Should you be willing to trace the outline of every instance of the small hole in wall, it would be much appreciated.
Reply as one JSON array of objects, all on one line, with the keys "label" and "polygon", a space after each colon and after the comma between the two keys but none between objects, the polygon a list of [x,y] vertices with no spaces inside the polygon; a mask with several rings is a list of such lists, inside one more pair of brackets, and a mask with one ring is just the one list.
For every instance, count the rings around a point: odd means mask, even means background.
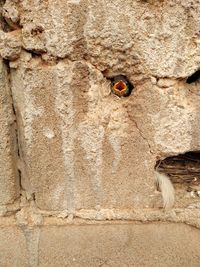
[{"label": "small hole in wall", "polygon": [[187,78],[186,82],[189,84],[193,83],[199,80],[200,78],[200,70],[197,71]]},{"label": "small hole in wall", "polygon": [[157,162],[155,167],[160,173],[164,173],[168,175],[173,183],[185,185],[187,190],[192,186],[196,186],[196,185],[200,186],[200,151],[192,151],[184,154],[180,154],[176,156],[168,157],[163,160]]},{"label": "small hole in wall", "polygon": [[38,25],[39,26],[34,27],[36,28],[31,29],[31,35],[36,35],[40,34],[44,31],[43,27],[42,27]]},{"label": "small hole in wall", "polygon": [[114,94],[119,96],[120,97],[125,97],[130,96],[131,93],[134,87],[133,87],[132,83],[128,80],[126,76],[122,75],[118,75],[110,78],[111,82],[111,90]]}]

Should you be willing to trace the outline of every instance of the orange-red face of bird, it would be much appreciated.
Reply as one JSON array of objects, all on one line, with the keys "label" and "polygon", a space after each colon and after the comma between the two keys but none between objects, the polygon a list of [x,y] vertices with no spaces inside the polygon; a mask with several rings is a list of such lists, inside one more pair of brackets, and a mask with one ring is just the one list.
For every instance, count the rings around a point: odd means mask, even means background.
[{"label": "orange-red face of bird", "polygon": [[121,97],[122,96],[126,96],[130,94],[131,86],[131,85],[124,76],[120,75],[115,77],[112,79],[112,85],[111,89],[113,93]]}]

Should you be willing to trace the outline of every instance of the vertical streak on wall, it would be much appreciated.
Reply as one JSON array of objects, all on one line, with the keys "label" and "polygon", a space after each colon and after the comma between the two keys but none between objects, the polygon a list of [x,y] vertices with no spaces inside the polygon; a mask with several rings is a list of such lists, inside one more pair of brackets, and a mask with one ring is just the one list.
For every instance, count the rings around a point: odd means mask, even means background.
[{"label": "vertical streak on wall", "polygon": [[[64,159],[65,168],[66,172],[66,182],[67,202],[67,207],[70,213],[73,213],[75,208],[75,186],[74,163],[74,134],[75,136],[74,122],[75,112],[73,108],[73,93],[70,87],[70,83],[72,79],[73,75],[73,65],[71,65],[68,72],[62,63],[58,63],[58,70],[56,76],[56,88],[58,88],[58,91],[56,95],[56,110],[59,116],[61,121],[62,142],[62,147]],[[66,73],[69,75],[66,77]]]},{"label": "vertical streak on wall", "polygon": [[[98,104],[99,98],[99,85],[97,85],[93,82],[90,76],[90,86],[87,97],[88,99],[88,111],[85,117],[85,121],[80,124],[79,128],[80,134],[81,144],[84,149],[86,153],[86,158],[90,167],[89,174],[90,175],[95,197],[95,202],[96,206],[100,206],[102,202],[103,198],[102,175],[103,162],[103,158],[102,153],[103,155],[102,147],[103,149],[104,132],[104,128],[99,120],[101,120],[98,115],[101,111],[99,113],[99,108]],[[92,71],[90,68],[91,76],[92,76]]]},{"label": "vertical streak on wall", "polygon": [[101,204],[103,196],[102,187],[102,180],[101,182],[102,174],[102,167],[103,163],[102,154],[102,146],[104,135],[104,130],[103,126],[95,125],[89,125],[83,122],[84,123],[80,124],[79,130],[80,132],[81,144],[84,149],[86,153],[86,159],[88,162],[90,168],[89,172],[89,176],[90,174],[92,180],[92,184],[95,196],[95,201],[97,206]]},{"label": "vertical streak on wall", "polygon": [[22,230],[26,239],[26,244],[28,253],[29,267],[38,267],[39,265],[39,248],[40,232],[40,228],[38,227],[30,228],[26,226],[24,226],[20,228],[22,229]]},{"label": "vertical streak on wall", "polygon": [[[26,92],[24,95],[24,104],[25,108],[24,113],[22,119],[23,117],[24,124],[26,124],[26,128],[25,126],[24,129],[25,138],[27,141],[27,147],[30,147],[30,149],[33,145],[32,139],[33,137],[33,132],[32,125],[34,121],[35,118],[40,116],[43,114],[44,110],[41,108],[36,107],[35,103],[34,94],[32,93],[33,87],[32,89],[32,85],[29,85],[29,77],[28,75],[23,77],[24,87],[26,91]],[[27,153],[30,153],[31,151],[32,150],[27,150]]]},{"label": "vertical streak on wall", "polygon": [[112,168],[112,172],[114,173],[116,172],[120,162],[121,158],[121,149],[120,138],[113,134],[110,134],[109,137],[109,141],[113,149],[114,154],[114,158]]}]

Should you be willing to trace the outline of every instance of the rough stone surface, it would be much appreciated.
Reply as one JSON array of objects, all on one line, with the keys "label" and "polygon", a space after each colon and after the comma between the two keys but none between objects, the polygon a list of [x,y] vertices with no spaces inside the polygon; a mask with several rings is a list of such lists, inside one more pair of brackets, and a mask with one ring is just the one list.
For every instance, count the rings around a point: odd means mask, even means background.
[{"label": "rough stone surface", "polygon": [[[28,3],[24,0],[19,3],[7,0],[3,8],[3,16],[10,22],[8,27],[15,29],[11,22],[23,29],[4,33],[2,55],[11,60],[20,56],[20,60],[10,61],[12,88],[19,129],[20,170],[22,174],[22,186],[29,195],[33,194],[38,207],[43,210],[67,210],[71,213],[79,209],[124,208],[155,208],[160,206],[154,183],[154,167],[157,159],[193,150],[199,150],[200,144],[196,125],[199,121],[199,104],[198,84],[191,85],[175,78],[185,78],[197,69],[199,63],[198,6],[194,1],[184,2],[172,1],[157,3],[150,1],[129,1],[125,4],[118,0],[115,4],[107,1],[103,5],[98,2],[88,1],[44,2],[39,5],[34,1]],[[119,73],[126,74],[134,85],[134,89],[130,97],[118,98],[110,93],[110,82],[105,78]],[[180,198],[177,193],[177,207],[190,204],[194,201],[185,192],[181,192]],[[11,45],[6,45],[4,40],[8,40]],[[21,50],[20,45],[30,53]],[[127,16],[124,21],[124,12]]]},{"label": "rough stone surface", "polygon": [[[50,0],[46,1],[32,0],[0,0],[0,54],[6,64],[0,63],[0,223],[3,227],[7,221],[12,226],[5,235],[16,235],[16,239],[22,240],[21,233],[25,235],[28,263],[31,266],[64,266],[147,266],[149,260],[153,266],[184,266],[199,266],[198,246],[199,234],[197,230],[188,226],[171,224],[134,225],[134,221],[159,221],[184,222],[200,228],[200,189],[198,184],[195,188],[196,192],[187,192],[187,188],[180,184],[175,184],[175,207],[168,211],[163,211],[161,193],[155,189],[155,165],[158,160],[191,151],[200,151],[199,127],[200,123],[200,77],[191,83],[187,83],[187,78],[200,68],[200,0],[164,0],[160,1],[146,0],[109,1],[91,0]],[[121,74],[127,77],[134,87],[130,96],[121,98],[111,93],[111,77]],[[0,242],[3,249],[0,265],[18,266],[18,258],[9,246],[10,237]],[[92,222],[93,226],[73,226],[77,220]],[[114,220],[133,221],[130,225],[115,225]],[[18,249],[25,261],[19,266],[26,266],[25,251],[22,247]],[[99,226],[105,220],[113,220],[113,225]],[[22,232],[14,228],[15,223],[19,225]],[[48,223],[52,219],[55,227],[50,227]]]},{"label": "rough stone surface", "polygon": [[2,60],[0,60],[0,205],[8,204],[13,202],[18,197],[19,193],[19,186],[18,175],[16,167],[16,155],[17,151],[16,144],[16,134],[15,130],[16,126],[14,120],[14,116],[13,112],[9,86],[8,83],[8,78],[6,66],[4,65]]},{"label": "rough stone surface", "polygon": [[[147,142],[136,127],[134,121],[129,118],[128,109],[134,96],[127,100],[122,101],[109,93],[110,87],[103,75],[92,66],[84,61],[72,62],[64,60],[53,66],[44,63],[38,58],[31,58],[31,54],[25,54],[23,62],[19,62],[19,67],[12,70],[12,88],[14,100],[21,131],[22,155],[25,166],[22,170],[22,184],[26,189],[35,194],[36,202],[41,209],[67,209],[71,211],[82,208],[121,208],[150,205],[154,189],[153,168],[154,162]],[[146,185],[141,184],[140,177],[144,177]],[[142,156],[144,160],[139,168],[139,160]]]},{"label": "rough stone surface", "polygon": [[180,1],[181,0],[159,1],[132,1],[134,0],[123,1],[119,0],[113,1],[106,0],[102,5],[102,1],[90,1],[86,0],[76,1],[44,1],[39,4],[37,0],[29,2],[25,1],[21,1],[19,5],[21,12],[20,23],[23,27],[22,34],[25,48],[30,50],[46,52],[56,57],[69,57],[74,60],[81,59],[86,59],[101,70],[108,70],[111,72],[123,72],[133,77],[135,74],[152,75],[163,77],[169,76],[174,77],[183,77],[187,76],[199,68],[200,58],[200,48],[199,35],[200,21],[199,17],[200,7],[198,0]]},{"label": "rough stone surface", "polygon": [[[13,63],[11,71],[12,83],[12,89],[20,130],[21,155],[23,164],[22,170],[22,184],[29,193],[35,193],[36,203],[40,209],[55,210],[68,210],[72,212],[77,209],[121,208],[156,207],[158,203],[155,190],[154,179],[154,167],[157,159],[193,150],[200,150],[200,144],[198,131],[195,127],[200,118],[199,96],[192,92],[192,86],[183,82],[161,80],[156,86],[149,80],[134,87],[131,96],[121,99],[110,93],[110,83],[101,72],[85,61],[77,61],[61,60],[57,63],[46,63],[39,57],[34,57],[29,53],[24,53],[20,60]],[[176,203],[182,202],[182,206],[194,199],[179,200],[178,194]]]},{"label": "rough stone surface", "polygon": [[14,31],[7,33],[0,31],[0,55],[4,58],[8,60],[14,60],[19,57],[21,50],[21,45],[22,47],[21,40],[21,36],[19,31],[17,30],[15,31]]},{"label": "rough stone surface", "polygon": [[10,29],[18,29],[19,27],[18,22],[19,24],[19,12],[17,4],[18,1],[16,0],[12,0],[14,1],[5,1],[5,2],[2,9],[2,14],[4,18]]}]

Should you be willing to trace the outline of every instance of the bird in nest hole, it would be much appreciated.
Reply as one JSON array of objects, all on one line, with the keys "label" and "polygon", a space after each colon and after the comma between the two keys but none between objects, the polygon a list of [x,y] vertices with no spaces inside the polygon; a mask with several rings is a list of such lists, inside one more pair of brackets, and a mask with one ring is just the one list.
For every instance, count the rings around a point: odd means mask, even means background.
[{"label": "bird in nest hole", "polygon": [[120,96],[118,97],[125,96],[123,97],[129,96],[133,88],[133,86],[132,85],[124,75],[119,75],[112,78],[111,79],[111,90],[115,95]]}]

